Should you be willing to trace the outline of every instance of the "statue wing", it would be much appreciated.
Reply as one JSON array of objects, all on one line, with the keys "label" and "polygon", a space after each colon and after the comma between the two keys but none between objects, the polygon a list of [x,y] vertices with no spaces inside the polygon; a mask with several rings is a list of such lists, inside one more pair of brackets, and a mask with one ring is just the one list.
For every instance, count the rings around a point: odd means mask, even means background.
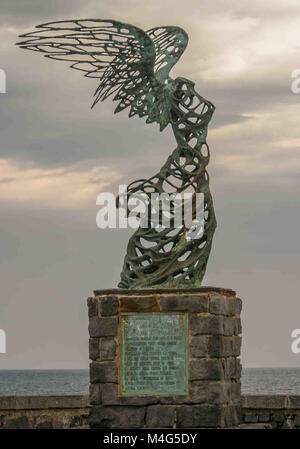
[{"label": "statue wing", "polygon": [[99,78],[100,84],[95,93],[95,99],[92,107],[100,100],[104,100],[115,93],[113,100],[120,101],[115,111],[118,112],[130,106],[129,116],[147,117],[147,123],[158,122],[161,130],[170,122],[168,98],[164,93],[164,85],[154,76],[154,68],[156,61],[156,55],[155,44],[147,33],[137,27],[111,20],[86,19],[84,20],[72,20],[46,23],[35,27],[39,30],[19,36],[25,39],[17,44],[22,48],[42,52],[47,58],[72,62],[70,67],[84,72],[86,77]]},{"label": "statue wing", "polygon": [[187,47],[188,41],[188,35],[183,29],[173,26],[167,26],[163,27],[158,27],[148,30],[147,33],[153,41],[155,47],[156,55],[154,66],[155,74],[156,78],[163,83],[169,78],[169,73],[171,69],[177,62]]}]

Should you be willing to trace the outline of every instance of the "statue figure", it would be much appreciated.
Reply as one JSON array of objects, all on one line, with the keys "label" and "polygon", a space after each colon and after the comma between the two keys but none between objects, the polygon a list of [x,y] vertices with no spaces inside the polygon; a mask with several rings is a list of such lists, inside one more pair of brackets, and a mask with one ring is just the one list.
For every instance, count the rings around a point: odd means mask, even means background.
[{"label": "statue figure", "polygon": [[[92,107],[112,95],[118,103],[115,113],[129,107],[129,117],[137,116],[146,118],[146,123],[158,123],[162,132],[169,123],[172,127],[177,146],[157,174],[148,179],[142,179],[129,184],[127,191],[127,198],[140,193],[150,201],[145,206],[151,210],[150,198],[151,194],[182,194],[188,192],[192,195],[192,209],[193,217],[197,216],[198,203],[194,201],[197,194],[202,194],[203,227],[202,232],[189,239],[192,224],[175,225],[175,200],[171,199],[168,210],[170,222],[168,227],[154,226],[149,215],[148,226],[139,226],[129,241],[118,288],[129,289],[156,288],[195,288],[200,286],[206,270],[216,224],[212,198],[209,188],[209,179],[206,167],[209,161],[209,148],[206,142],[208,124],[214,111],[214,105],[202,97],[195,91],[193,82],[181,77],[173,79],[168,74],[183,53],[188,43],[188,37],[184,30],[174,26],[157,27],[146,32],[134,26],[112,20],[88,19],[53,22],[37,26],[38,30],[21,36],[26,39],[17,44],[22,48],[42,52],[46,57],[71,62],[71,67],[83,71],[86,76],[100,79]],[[161,215],[165,213],[164,205],[160,201],[158,209]],[[122,198],[118,197],[117,202],[118,207],[122,207]]]}]

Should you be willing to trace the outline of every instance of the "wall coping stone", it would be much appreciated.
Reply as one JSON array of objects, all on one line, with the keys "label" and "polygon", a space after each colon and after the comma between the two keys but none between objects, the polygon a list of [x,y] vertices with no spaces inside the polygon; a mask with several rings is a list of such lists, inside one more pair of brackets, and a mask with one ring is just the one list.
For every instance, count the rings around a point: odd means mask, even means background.
[{"label": "wall coping stone", "polygon": [[218,293],[222,295],[229,296],[236,296],[236,292],[231,289],[219,287],[212,287],[208,286],[206,287],[195,288],[179,289],[174,288],[160,289],[142,289],[136,290],[118,289],[114,289],[94,290],[95,296],[106,295],[106,296],[113,295],[126,296],[131,295],[135,296],[146,295],[165,294],[182,295],[190,293]]},{"label": "wall coping stone", "polygon": [[80,409],[89,407],[89,395],[37,395],[35,396],[0,396],[0,411],[7,410],[31,410],[54,409]]},{"label": "wall coping stone", "polygon": [[[24,410],[62,408],[81,408],[90,407],[89,400],[89,394],[83,395],[43,395],[21,396],[0,396],[0,410]],[[242,394],[242,409],[264,409],[268,410],[277,409],[289,409],[300,408],[300,394]]]},{"label": "wall coping stone", "polygon": [[242,408],[247,410],[254,409],[274,410],[275,409],[300,409],[300,395],[294,394],[243,394],[242,397]]}]

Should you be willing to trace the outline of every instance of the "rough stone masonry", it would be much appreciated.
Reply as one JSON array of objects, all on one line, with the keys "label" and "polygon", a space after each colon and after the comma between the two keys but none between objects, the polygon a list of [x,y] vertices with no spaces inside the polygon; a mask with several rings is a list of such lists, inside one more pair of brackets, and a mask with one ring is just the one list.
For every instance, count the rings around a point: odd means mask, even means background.
[{"label": "rough stone masonry", "polygon": [[[183,290],[113,290],[95,291],[95,296],[88,299],[89,326],[90,384],[90,399],[91,407],[89,422],[90,428],[173,428],[230,427],[238,425],[241,421],[241,365],[239,360],[241,344],[241,323],[240,316],[242,303],[233,290],[210,287],[204,287],[199,289]],[[122,322],[126,316],[139,317],[139,313],[146,319],[158,314],[173,317],[185,314],[187,320],[186,359],[174,356],[175,364],[169,363],[168,370],[181,363],[181,370],[186,362],[187,388],[179,394],[168,394],[155,391],[126,394],[122,391],[122,379],[127,368],[123,366],[127,356],[125,351],[130,351],[132,347],[124,348],[124,334],[122,337]],[[154,381],[145,366],[145,388],[149,379]],[[142,353],[135,348],[134,356]],[[140,350],[142,339],[139,339]]]}]

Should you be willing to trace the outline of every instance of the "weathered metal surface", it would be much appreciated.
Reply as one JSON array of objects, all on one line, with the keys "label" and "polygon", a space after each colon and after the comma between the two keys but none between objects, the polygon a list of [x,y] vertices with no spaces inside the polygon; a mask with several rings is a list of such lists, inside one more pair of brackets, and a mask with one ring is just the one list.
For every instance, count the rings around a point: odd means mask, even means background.
[{"label": "weathered metal surface", "polygon": [[[85,76],[102,79],[96,92],[93,106],[99,101],[114,95],[113,100],[119,101],[115,113],[130,107],[129,117],[135,116],[146,117],[146,123],[158,122],[161,132],[169,123],[172,127],[177,146],[158,173],[148,179],[137,180],[128,186],[127,199],[132,195],[143,194],[147,197],[148,222],[138,229],[129,240],[119,286],[123,289],[199,287],[205,273],[216,225],[213,203],[209,188],[209,179],[206,167],[209,162],[209,150],[206,140],[208,124],[214,111],[213,104],[199,95],[195,90],[193,82],[181,77],[173,79],[168,74],[185,50],[189,38],[183,29],[172,26],[160,27],[145,31],[131,25],[109,20],[70,20],[39,25],[37,31],[23,35],[26,40],[18,44],[23,48],[42,52],[46,57],[72,62],[71,67],[85,72]],[[190,226],[185,223],[179,226],[174,221],[176,203],[171,201],[168,213],[170,217],[170,225],[164,228],[153,227],[151,221],[151,193],[161,194],[192,193],[193,219],[197,214],[196,194],[202,194],[204,199],[203,210],[203,218],[204,228],[197,238],[189,239]],[[158,205],[158,216],[166,214],[164,203]],[[122,197],[117,200],[118,207],[122,207]]]},{"label": "weathered metal surface", "polygon": [[188,322],[186,313],[129,313],[120,315],[121,335],[121,362],[120,395],[142,395],[187,394],[188,377],[187,373],[188,367]]}]

